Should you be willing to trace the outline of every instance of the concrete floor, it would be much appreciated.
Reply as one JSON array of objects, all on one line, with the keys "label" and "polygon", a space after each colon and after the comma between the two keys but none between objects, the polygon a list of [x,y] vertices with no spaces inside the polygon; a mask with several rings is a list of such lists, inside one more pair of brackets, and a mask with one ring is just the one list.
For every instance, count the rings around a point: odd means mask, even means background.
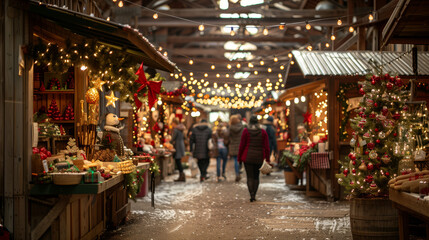
[{"label": "concrete floor", "polygon": [[[284,183],[283,172],[275,172],[268,176],[262,176],[256,202],[250,203],[247,189],[245,176],[240,182],[236,184],[233,168],[233,162],[229,161],[227,167],[227,181],[215,182],[215,160],[211,160],[209,171],[210,179],[200,184],[199,179],[187,177],[187,183],[176,183],[172,180],[177,178],[177,174],[168,177],[157,187],[155,197],[155,208],[150,207],[150,197],[139,199],[136,203],[132,203],[131,212],[126,223],[115,230],[107,231],[101,239],[148,239],[159,240],[170,239],[174,240],[189,239],[202,239],[206,240],[215,239],[309,239],[351,239],[349,215],[349,207],[347,202],[328,202],[320,198],[306,198],[305,192],[292,190]],[[184,171],[190,176],[189,170]]]}]

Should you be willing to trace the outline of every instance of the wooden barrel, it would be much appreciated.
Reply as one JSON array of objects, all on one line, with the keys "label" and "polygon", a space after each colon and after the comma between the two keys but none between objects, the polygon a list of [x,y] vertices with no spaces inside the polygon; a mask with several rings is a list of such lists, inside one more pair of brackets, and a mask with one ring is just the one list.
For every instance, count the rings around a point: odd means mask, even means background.
[{"label": "wooden barrel", "polygon": [[399,239],[398,224],[398,215],[397,210],[393,208],[390,200],[386,199],[364,199],[358,198],[351,201],[350,212],[351,231],[354,240],[364,240]]}]

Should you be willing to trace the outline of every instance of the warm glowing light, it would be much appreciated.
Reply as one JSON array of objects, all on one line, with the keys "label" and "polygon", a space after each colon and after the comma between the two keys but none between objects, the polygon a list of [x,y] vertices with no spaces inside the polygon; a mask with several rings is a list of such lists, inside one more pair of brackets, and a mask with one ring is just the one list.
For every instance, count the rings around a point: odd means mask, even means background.
[{"label": "warm glowing light", "polygon": [[190,66],[191,64],[192,66],[194,62],[191,58],[189,61]]},{"label": "warm glowing light", "polygon": [[260,62],[260,65],[264,65],[264,61],[262,59]]},{"label": "warm glowing light", "polygon": [[220,76],[219,72],[218,74],[217,72],[216,77],[219,78]]},{"label": "warm glowing light", "polygon": [[286,106],[290,106],[291,104],[291,103],[288,99],[286,102]]},{"label": "warm glowing light", "polygon": [[85,65],[83,65],[79,68],[83,71],[85,71],[87,68],[87,66]]},{"label": "warm glowing light", "polygon": [[215,69],[215,65],[211,65],[211,69],[214,70]]},{"label": "warm glowing light", "polygon": [[284,30],[285,29],[285,25],[284,24],[280,24],[279,27],[280,30]]},{"label": "warm glowing light", "polygon": [[253,68],[255,66],[253,64],[249,62],[248,65],[249,68]]},{"label": "warm glowing light", "polygon": [[228,64],[227,67],[229,69],[233,68],[232,67],[231,64]]},{"label": "warm glowing light", "polygon": [[229,78],[231,76],[228,74],[226,74],[226,78]]},{"label": "warm glowing light", "polygon": [[308,22],[305,27],[308,31],[309,30],[311,29],[311,26]]},{"label": "warm glowing light", "polygon": [[119,6],[120,8],[124,6],[123,2],[121,0],[118,4],[118,8]]},{"label": "warm glowing light", "polygon": [[230,35],[233,36],[235,36],[235,32],[232,26],[231,28]]},{"label": "warm glowing light", "polygon": [[305,102],[306,101],[306,97],[305,96],[301,96],[301,102]]},{"label": "warm glowing light", "polygon": [[288,53],[288,57],[291,58],[293,57],[293,54],[292,53]]},{"label": "warm glowing light", "polygon": [[237,63],[236,67],[239,68],[241,68],[241,64],[239,63]]},{"label": "warm glowing light", "polygon": [[374,19],[374,18],[373,14],[369,14],[368,19],[370,20],[368,21],[373,21]]},{"label": "warm glowing light", "polygon": [[350,25],[349,30],[350,33],[354,32],[354,30],[353,26],[351,26]]},{"label": "warm glowing light", "polygon": [[207,72],[206,74],[205,72],[204,77],[206,77],[207,79],[208,75]]},{"label": "warm glowing light", "polygon": [[266,35],[264,36],[268,35],[268,30],[269,29],[265,28],[263,30],[263,35]]},{"label": "warm glowing light", "polygon": [[193,72],[189,72],[191,73],[188,75],[193,76]]},{"label": "warm glowing light", "polygon": [[276,57],[274,57],[274,62],[278,62],[278,58]]},{"label": "warm glowing light", "polygon": [[297,104],[299,103],[299,99],[297,97],[294,99],[294,103]]},{"label": "warm glowing light", "polygon": [[204,27],[205,28],[203,24],[201,24],[201,26],[200,24],[198,28],[199,30],[200,31],[204,31]]},{"label": "warm glowing light", "polygon": [[312,51],[312,46],[310,45],[308,46],[307,47],[308,51]]},{"label": "warm glowing light", "polygon": [[337,21],[337,25],[341,26],[342,24],[342,23],[341,19],[338,19]]},{"label": "warm glowing light", "polygon": [[272,71],[272,69],[270,68],[268,68],[268,72],[271,73]]},{"label": "warm glowing light", "polygon": [[280,68],[282,70],[284,70],[284,65],[281,65]]},{"label": "warm glowing light", "polygon": [[294,61],[291,61],[291,65],[294,65]]},{"label": "warm glowing light", "polygon": [[334,34],[332,34],[330,39],[331,39],[333,42],[336,38]]},{"label": "warm glowing light", "polygon": [[331,44],[327,43],[325,44],[326,48],[329,48],[331,46],[329,45]]},{"label": "warm glowing light", "polygon": [[166,51],[162,54],[165,56],[169,55],[168,54]]},{"label": "warm glowing light", "polygon": [[159,17],[157,13],[154,13],[153,15],[153,19],[155,19],[155,20],[159,18],[157,17]]},{"label": "warm glowing light", "polygon": [[254,71],[254,75],[258,75],[258,71]]}]

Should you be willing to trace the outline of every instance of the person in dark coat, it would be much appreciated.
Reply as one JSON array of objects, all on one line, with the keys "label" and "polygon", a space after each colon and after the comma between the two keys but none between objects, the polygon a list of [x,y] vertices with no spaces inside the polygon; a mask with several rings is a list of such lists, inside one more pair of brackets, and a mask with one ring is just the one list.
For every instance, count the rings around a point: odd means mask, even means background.
[{"label": "person in dark coat", "polygon": [[174,155],[175,162],[177,167],[179,171],[179,177],[176,181],[180,181],[185,182],[186,180],[185,174],[184,174],[182,165],[181,160],[185,155],[184,133],[185,128],[183,124],[181,124],[178,118],[174,118],[172,122],[173,131],[172,136],[171,142],[174,147],[175,150]]},{"label": "person in dark coat", "polygon": [[258,123],[258,120],[256,116],[251,116],[248,127],[244,129],[242,134],[239,148],[238,159],[239,162],[244,162],[246,172],[247,180],[247,184],[250,195],[250,202],[256,201],[256,194],[258,189],[259,183],[259,179],[260,169],[263,163],[264,159],[269,163],[269,149],[268,136],[265,130],[261,129]]},{"label": "person in dark coat", "polygon": [[234,158],[234,164],[236,176],[236,182],[240,181],[241,178],[240,173],[240,166],[237,159],[241,137],[244,127],[242,123],[239,115],[232,115],[230,119],[230,126],[227,132],[226,136],[228,144],[229,155],[233,160]]},{"label": "person in dark coat", "polygon": [[200,181],[202,182],[208,178],[207,173],[207,169],[209,165],[210,159],[208,145],[208,141],[212,136],[212,131],[205,119],[204,119],[199,123],[194,125],[190,139],[190,150],[193,154],[194,158],[198,159],[198,166],[200,170]]}]

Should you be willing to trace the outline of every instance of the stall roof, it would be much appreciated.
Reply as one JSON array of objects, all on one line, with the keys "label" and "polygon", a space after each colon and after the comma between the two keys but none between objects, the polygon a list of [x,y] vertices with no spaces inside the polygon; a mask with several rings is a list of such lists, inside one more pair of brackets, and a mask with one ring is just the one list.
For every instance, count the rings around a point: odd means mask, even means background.
[{"label": "stall roof", "polygon": [[62,27],[85,37],[95,39],[101,43],[114,46],[120,48],[125,48],[129,52],[142,57],[145,65],[162,70],[172,72],[176,69],[176,65],[170,61],[159,52],[155,48],[138,30],[132,28],[128,25],[124,25],[99,18],[94,17],[67,9],[52,5],[40,4],[34,1],[30,1],[29,6],[29,11],[34,13],[54,22]]},{"label": "stall roof", "polygon": [[382,47],[389,43],[406,44],[429,44],[429,5],[427,0],[399,0],[391,16],[383,30],[382,35]]},{"label": "stall roof", "polygon": [[[411,52],[385,52],[363,51],[312,51],[294,50],[292,52],[301,71],[304,77],[311,76],[321,77],[324,76],[362,76],[372,72],[373,69],[377,66],[381,66],[384,72],[401,76],[409,76],[414,75],[412,68],[412,56]],[[429,75],[429,53],[418,53],[418,69],[419,75]]]}]

